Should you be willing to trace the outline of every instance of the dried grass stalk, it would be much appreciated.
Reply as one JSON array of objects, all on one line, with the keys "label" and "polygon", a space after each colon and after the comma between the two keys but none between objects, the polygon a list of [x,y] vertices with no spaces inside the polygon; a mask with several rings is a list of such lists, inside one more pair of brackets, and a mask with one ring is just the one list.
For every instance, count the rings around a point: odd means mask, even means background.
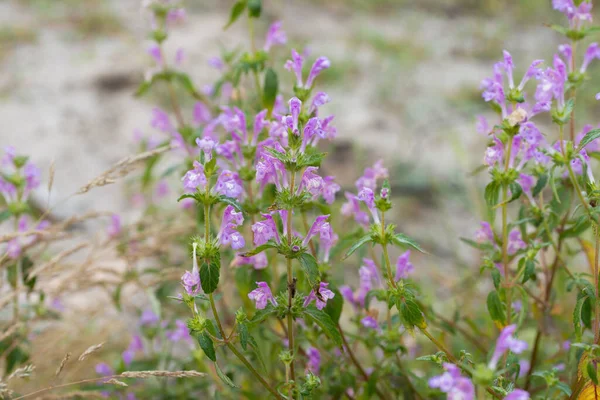
[{"label": "dried grass stalk", "polygon": [[64,357],[61,362],[55,373],[55,377],[58,377],[64,368],[66,364],[70,358],[71,357],[71,353],[69,351]]},{"label": "dried grass stalk", "polygon": [[104,342],[91,346],[86,350],[79,356],[78,361],[82,361],[86,359],[89,355],[97,351],[102,348],[102,346],[106,343]]},{"label": "dried grass stalk", "polygon": [[151,377],[167,377],[182,378],[199,377],[203,377],[207,374],[192,370],[188,371],[168,371],[154,370],[152,371],[126,371],[119,375],[122,377],[129,378],[139,378],[143,379]]},{"label": "dried grass stalk", "polygon": [[65,250],[59,253],[55,256],[49,261],[35,268],[29,275],[32,278],[38,276],[42,272],[53,267],[54,266],[63,259],[76,252],[83,248],[88,247],[90,243],[81,243],[76,246],[70,249]]},{"label": "dried grass stalk", "polygon": [[75,194],[82,194],[87,192],[93,188],[108,185],[116,182],[117,179],[125,176],[137,168],[137,165],[141,162],[156,155],[169,151],[175,146],[172,145],[169,145],[160,147],[150,151],[138,154],[139,155],[125,157],[116,164],[81,188]]},{"label": "dried grass stalk", "polygon": [[114,378],[113,378],[103,383],[108,384],[110,384],[123,387],[127,387],[129,386],[125,383]]},{"label": "dried grass stalk", "polygon": [[0,342],[12,335],[20,326],[20,324],[18,323],[16,324],[15,324],[6,329],[5,331],[0,334]]},{"label": "dried grass stalk", "polygon": [[19,368],[14,371],[7,377],[6,381],[8,381],[15,378],[19,379],[24,378],[31,376],[31,375],[35,369],[34,365],[30,364]]}]

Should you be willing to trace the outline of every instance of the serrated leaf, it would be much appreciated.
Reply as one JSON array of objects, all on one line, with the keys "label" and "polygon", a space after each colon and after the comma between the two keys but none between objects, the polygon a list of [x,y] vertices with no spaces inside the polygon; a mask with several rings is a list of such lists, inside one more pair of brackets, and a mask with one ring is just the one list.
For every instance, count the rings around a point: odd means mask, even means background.
[{"label": "serrated leaf", "polygon": [[248,343],[250,335],[249,333],[248,326],[244,323],[240,323],[238,326],[238,331],[240,339],[240,343],[243,349],[246,350],[247,348]]},{"label": "serrated leaf", "polygon": [[277,243],[271,240],[268,241],[268,242],[240,255],[243,257],[251,257],[264,251],[268,249],[274,248],[278,247]]},{"label": "serrated leaf", "polygon": [[184,199],[189,198],[193,199],[197,201],[196,195],[194,194],[189,194],[187,193],[182,195],[177,199],[177,203],[178,202]]},{"label": "serrated leaf", "polygon": [[351,255],[359,248],[366,243],[372,240],[371,234],[370,233],[360,238],[346,253],[344,257],[344,259],[348,258]]},{"label": "serrated leaf", "polygon": [[263,309],[257,309],[256,312],[253,317],[248,323],[250,326],[254,326],[262,322],[268,317],[271,315],[276,313],[276,309],[271,305],[273,304],[268,303],[266,307]]},{"label": "serrated leaf", "polygon": [[309,306],[302,311],[303,315],[304,315],[312,319],[323,331],[330,339],[334,341],[337,346],[342,346],[342,339],[336,325],[328,314],[322,310],[318,310],[315,306]]},{"label": "serrated leaf", "polygon": [[201,348],[209,359],[210,359],[214,362],[216,362],[216,355],[214,345],[212,340],[209,335],[205,332],[202,333],[197,335],[197,340]]},{"label": "serrated leaf", "polygon": [[328,300],[325,309],[324,307],[325,312],[329,315],[334,323],[338,324],[343,309],[344,301],[343,297],[336,286],[332,283],[330,283],[328,288],[335,293],[333,298]]},{"label": "serrated leaf", "polygon": [[423,314],[418,304],[413,300],[405,298],[404,300],[400,299],[397,300],[396,306],[400,312],[405,328],[410,329],[416,326],[421,329],[425,329],[427,325],[423,316]]},{"label": "serrated leaf", "polygon": [[585,135],[581,140],[579,143],[578,148],[575,153],[579,153],[582,149],[584,149],[586,145],[599,138],[600,138],[600,129],[594,129],[585,134]]},{"label": "serrated leaf", "polygon": [[523,277],[522,282],[523,284],[527,282],[529,280],[535,280],[536,277],[535,272],[535,264],[533,260],[529,259],[528,258],[525,262]]},{"label": "serrated leaf", "polygon": [[220,262],[217,258],[216,260],[211,260],[209,263],[203,262],[201,266],[199,271],[201,286],[204,292],[208,294],[213,293],[217,289],[219,281],[220,275]]},{"label": "serrated leaf", "polygon": [[493,283],[497,291],[500,288],[501,278],[502,280],[501,275],[498,269],[494,267],[491,272]]},{"label": "serrated leaf", "polygon": [[593,362],[588,361],[586,368],[588,376],[595,385],[599,385],[598,384],[597,370]]},{"label": "serrated leaf", "polygon": [[422,253],[426,253],[418,244],[415,240],[401,233],[396,233],[392,238],[392,244],[402,247],[404,246],[408,246]]},{"label": "serrated leaf", "polygon": [[230,378],[220,369],[219,365],[215,362],[215,369],[220,379],[226,384],[232,388],[236,388],[236,386]]},{"label": "serrated leaf", "polygon": [[219,201],[228,205],[230,205],[235,208],[238,212],[240,212],[244,213],[244,211],[242,207],[239,202],[236,199],[222,195],[218,198],[220,200]]},{"label": "serrated leaf", "polygon": [[265,75],[262,100],[263,107],[267,109],[270,116],[273,109],[278,91],[278,77],[276,73],[272,68],[267,68]]},{"label": "serrated leaf", "polygon": [[233,6],[230,13],[230,17],[228,22],[225,26],[224,29],[226,29],[230,27],[241,15],[245,9],[246,7],[246,1],[244,0],[238,0]]},{"label": "serrated leaf", "polygon": [[492,208],[497,204],[500,191],[500,186],[497,182],[493,181],[486,186],[484,195],[486,203],[488,207]]},{"label": "serrated leaf", "polygon": [[582,332],[582,320],[581,315],[584,302],[587,298],[587,297],[582,297],[577,300],[573,313],[573,326],[575,331],[575,335],[577,340],[581,340]]},{"label": "serrated leaf", "polygon": [[301,266],[311,286],[313,286],[318,283],[320,279],[320,275],[318,267],[317,260],[311,254],[307,253],[302,253],[298,258]]},{"label": "serrated leaf", "polygon": [[486,301],[489,314],[493,321],[503,324],[505,320],[505,312],[504,307],[500,299],[499,295],[497,291],[493,291],[488,294],[487,301]]},{"label": "serrated leaf", "polygon": [[558,381],[555,386],[567,396],[571,396],[572,392],[570,388],[566,383],[562,382]]}]

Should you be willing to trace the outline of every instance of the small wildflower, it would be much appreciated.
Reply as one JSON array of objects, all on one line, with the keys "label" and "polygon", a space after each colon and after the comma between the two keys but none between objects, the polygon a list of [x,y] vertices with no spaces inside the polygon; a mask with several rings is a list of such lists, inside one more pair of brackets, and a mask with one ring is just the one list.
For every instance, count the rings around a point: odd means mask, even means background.
[{"label": "small wildflower", "polygon": [[327,300],[331,299],[335,296],[334,292],[328,289],[329,283],[321,282],[316,294],[314,288],[305,299],[304,304],[303,302],[303,307],[307,307],[314,299],[317,309],[321,310],[327,305]]},{"label": "small wildflower", "polygon": [[268,300],[273,306],[277,306],[277,302],[272,293],[269,286],[266,282],[257,282],[258,288],[250,292],[248,295],[249,298],[254,301],[257,309],[264,309],[267,305]]}]

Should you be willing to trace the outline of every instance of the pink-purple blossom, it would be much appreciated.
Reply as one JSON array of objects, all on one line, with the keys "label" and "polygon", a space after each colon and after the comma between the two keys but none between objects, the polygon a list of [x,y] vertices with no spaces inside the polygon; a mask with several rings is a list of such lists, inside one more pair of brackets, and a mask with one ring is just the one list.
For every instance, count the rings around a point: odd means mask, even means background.
[{"label": "pink-purple blossom", "polygon": [[316,292],[315,292],[314,288],[305,299],[304,304],[303,302],[303,307],[306,307],[314,300],[317,309],[322,310],[326,305],[328,300],[333,298],[336,294],[328,288],[329,284],[324,282],[320,282],[319,286]]},{"label": "pink-purple blossom", "polygon": [[452,400],[475,400],[475,389],[473,384],[470,379],[461,375],[461,371],[456,365],[449,363],[443,363],[445,372],[441,375],[430,378],[428,383],[431,388],[435,388],[447,394],[447,399]]},{"label": "pink-purple blossom", "polygon": [[267,242],[272,239],[275,239],[277,243],[280,243],[280,239],[279,234],[277,227],[273,218],[270,214],[261,214],[265,219],[261,221],[254,223],[251,228],[254,235],[254,245],[259,246]]},{"label": "pink-purple blossom", "polygon": [[277,306],[278,304],[276,300],[272,294],[271,290],[269,286],[266,282],[256,282],[258,288],[250,292],[248,296],[251,300],[255,301],[255,305],[257,309],[263,309],[267,306],[267,302],[271,302],[272,306]]},{"label": "pink-purple blossom", "polygon": [[276,21],[271,24],[269,28],[266,36],[265,43],[263,50],[268,52],[272,46],[279,45],[283,45],[287,43],[287,36],[285,32],[282,28],[282,21]]},{"label": "pink-purple blossom", "polygon": [[397,258],[395,280],[398,281],[398,280],[408,278],[410,274],[414,271],[414,267],[412,263],[411,263],[409,259],[411,254],[410,250],[408,250]]},{"label": "pink-purple blossom", "polygon": [[492,357],[489,363],[490,369],[495,369],[498,362],[503,355],[509,350],[515,354],[519,354],[527,349],[527,343],[523,341],[519,340],[514,337],[514,333],[516,332],[517,326],[513,324],[506,327],[502,330],[497,340],[495,349]]}]

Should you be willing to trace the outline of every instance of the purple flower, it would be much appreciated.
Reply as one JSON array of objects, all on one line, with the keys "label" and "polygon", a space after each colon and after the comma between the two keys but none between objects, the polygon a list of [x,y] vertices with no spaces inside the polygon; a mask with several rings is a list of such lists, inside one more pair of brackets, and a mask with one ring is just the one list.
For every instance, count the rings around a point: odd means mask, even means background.
[{"label": "purple flower", "polygon": [[266,119],[268,110],[264,109],[256,115],[254,122],[252,145],[256,145],[258,138],[260,134],[264,129],[269,127],[269,121]]},{"label": "purple flower", "polygon": [[288,103],[292,120],[292,126],[291,128],[293,133],[297,135],[299,134],[298,127],[298,120],[300,113],[302,105],[302,102],[296,97],[294,97],[290,99]]},{"label": "purple flower", "polygon": [[325,183],[323,179],[319,175],[314,172],[318,170],[318,167],[312,167],[308,166],[305,170],[302,176],[302,178],[297,190],[298,195],[302,190],[306,190],[310,193],[315,197],[319,195],[323,191]]},{"label": "purple flower", "polygon": [[477,118],[476,129],[477,133],[484,135],[488,135],[490,131],[489,123],[485,117],[481,115],[478,115]]},{"label": "purple flower", "polygon": [[114,213],[111,217],[111,222],[107,229],[108,236],[112,238],[113,238],[119,235],[121,231],[121,219],[119,215]]},{"label": "purple flower", "polygon": [[367,316],[361,320],[361,324],[366,328],[373,329],[377,329],[379,326],[377,321],[374,317],[370,316]]},{"label": "purple flower", "polygon": [[373,217],[375,224],[379,224],[380,222],[377,211],[375,207],[374,192],[369,188],[365,187],[360,191],[358,195],[358,199],[366,204]]},{"label": "purple flower", "polygon": [[505,397],[504,400],[529,400],[530,398],[530,394],[526,391],[519,389],[515,389]]},{"label": "purple flower", "polygon": [[592,60],[600,58],[600,47],[597,43],[593,43],[591,44],[590,44],[586,51],[582,65],[580,71],[582,73],[584,73]]},{"label": "purple flower", "polygon": [[114,374],[113,369],[106,363],[102,362],[97,364],[96,363],[95,370],[98,375],[105,376],[109,376]]},{"label": "purple flower", "polygon": [[312,87],[315,78],[324,70],[330,67],[331,63],[327,57],[319,57],[314,63],[311,69],[307,80],[305,86],[307,89]]},{"label": "purple flower", "polygon": [[193,120],[197,125],[204,124],[210,122],[212,117],[209,109],[202,101],[198,101],[194,104],[193,113]]},{"label": "purple flower", "polygon": [[141,326],[153,326],[158,324],[160,320],[158,315],[154,313],[151,309],[145,309],[142,313],[140,317],[139,324]]},{"label": "purple flower", "polygon": [[224,62],[223,61],[220,57],[214,56],[212,57],[210,57],[207,62],[209,66],[218,70],[222,70],[225,66]]},{"label": "purple flower", "polygon": [[264,51],[268,52],[272,46],[277,45],[283,45],[287,43],[287,38],[286,34],[282,29],[282,21],[275,21],[269,28],[267,34],[264,47],[263,48]]},{"label": "purple flower", "polygon": [[266,243],[271,239],[275,238],[276,242],[280,243],[279,233],[277,227],[273,218],[270,214],[262,214],[265,219],[256,223],[252,225],[252,231],[254,235],[254,245],[259,246]]},{"label": "purple flower", "polygon": [[215,193],[224,195],[239,200],[243,191],[242,183],[237,173],[227,170],[223,170],[219,176],[215,185],[214,189]]},{"label": "purple flower", "polygon": [[189,335],[189,331],[187,325],[184,321],[178,319],[175,322],[176,326],[174,330],[168,330],[165,334],[167,339],[173,342],[178,342],[184,340],[191,340],[191,336]]},{"label": "purple flower", "polygon": [[494,243],[494,235],[491,226],[488,222],[483,221],[479,223],[481,227],[480,229],[476,231],[475,236],[477,242],[480,243],[490,242]]},{"label": "purple flower", "polygon": [[331,176],[327,176],[323,178],[322,196],[327,204],[332,204],[335,200],[335,196],[337,192],[341,189],[340,185],[335,182],[335,177]]},{"label": "purple flower", "polygon": [[167,22],[172,23],[177,23],[182,22],[185,20],[186,16],[186,12],[184,8],[173,8],[168,11],[167,18]]},{"label": "purple flower", "polygon": [[201,139],[200,138],[196,138],[196,142],[197,146],[201,149],[204,154],[205,158],[206,161],[210,161],[212,158],[212,153],[213,149],[217,146],[217,142],[216,142],[211,138],[207,136],[206,136]]},{"label": "purple flower", "polygon": [[333,237],[333,233],[332,229],[330,225],[327,221],[329,219],[329,215],[321,215],[316,218],[315,221],[311,227],[303,241],[303,246],[307,246],[310,241],[316,234],[320,234],[320,239],[323,245],[328,245],[332,241]]},{"label": "purple flower", "polygon": [[186,193],[190,193],[194,192],[198,189],[204,190],[207,183],[207,180],[204,171],[204,166],[197,161],[193,161],[193,169],[186,172],[182,179],[184,188]]},{"label": "purple flower", "polygon": [[175,129],[171,122],[169,117],[167,113],[161,109],[155,106],[152,111],[152,118],[150,123],[152,127],[162,132],[171,134]]},{"label": "purple flower", "polygon": [[287,60],[284,66],[288,71],[294,71],[297,80],[295,85],[298,87],[303,87],[302,73],[302,69],[304,61],[304,58],[294,49],[292,49],[292,60]]},{"label": "purple flower", "polygon": [[388,169],[383,166],[383,160],[378,160],[373,166],[365,169],[363,175],[355,183],[356,187],[359,192],[365,187],[370,189],[375,190],[377,186],[377,181],[381,180],[389,177]]},{"label": "purple flower", "polygon": [[182,277],[181,280],[184,289],[188,295],[192,296],[198,293],[201,287],[200,282],[199,270],[198,265],[196,254],[197,243],[193,243],[193,267],[192,271],[186,271]]},{"label": "purple flower", "polygon": [[270,301],[273,306],[277,306],[278,304],[271,291],[269,285],[265,282],[257,282],[258,288],[250,292],[248,296],[251,300],[255,301],[256,307],[258,309],[263,309],[267,306],[267,302]]},{"label": "purple flower", "polygon": [[473,384],[470,379],[462,376],[460,370],[456,365],[449,363],[444,363],[443,366],[446,371],[441,375],[431,378],[428,383],[431,388],[436,388],[445,393],[447,393],[447,399],[452,400],[475,400],[475,389]]},{"label": "purple flower", "polygon": [[517,339],[512,335],[515,333],[517,326],[513,324],[506,327],[502,330],[497,340],[495,350],[489,364],[489,369],[495,369],[498,361],[508,350],[516,354],[520,354],[527,349],[527,343],[523,341]]},{"label": "purple flower", "polygon": [[163,59],[160,47],[156,44],[152,44],[147,50],[147,53],[153,58],[157,65],[162,65],[163,63]]},{"label": "purple flower", "polygon": [[358,198],[353,194],[349,192],[345,192],[345,196],[348,201],[342,205],[341,210],[342,215],[348,216],[353,215],[356,222],[363,226],[368,227],[369,223],[369,219],[368,214],[361,210],[360,206],[360,202]]},{"label": "purple flower", "polygon": [[396,281],[407,278],[414,270],[414,266],[409,260],[410,254],[412,253],[408,250],[397,258],[395,279]]},{"label": "purple flower", "polygon": [[309,113],[311,116],[314,112],[316,116],[317,114],[318,108],[331,101],[330,97],[324,92],[317,92],[313,98],[311,105],[309,109]]},{"label": "purple flower", "polygon": [[511,255],[515,254],[518,250],[523,249],[527,247],[526,243],[522,239],[521,232],[518,228],[514,228],[514,229],[510,231],[508,239],[508,254]]},{"label": "purple flower", "polygon": [[582,1],[577,7],[573,0],[552,0],[553,8],[562,13],[568,18],[571,29],[579,29],[581,26],[583,21],[591,21],[592,19],[591,11],[592,7],[592,2]]},{"label": "purple flower", "polygon": [[315,294],[314,288],[305,299],[304,304],[303,302],[303,307],[307,307],[314,299],[317,309],[322,310],[326,305],[328,300],[333,298],[335,295],[335,293],[328,289],[328,283],[321,282],[318,289]]},{"label": "purple flower", "polygon": [[237,231],[234,224],[228,224],[224,226],[223,225],[218,237],[220,244],[224,246],[231,244],[232,249],[237,250],[242,249],[245,245],[245,241],[241,233]]},{"label": "purple flower", "polygon": [[496,164],[502,161],[504,157],[504,146],[502,142],[498,138],[494,136],[493,141],[493,145],[488,147],[487,147],[484,158],[484,162],[489,166],[492,167]]},{"label": "purple flower", "polygon": [[306,368],[307,370],[313,372],[311,373],[317,374],[319,373],[321,361],[321,357],[320,353],[318,349],[313,347],[309,347],[306,352],[307,353],[308,361]]},{"label": "purple flower", "polygon": [[571,346],[571,342],[569,340],[565,340],[562,344],[562,346],[561,346],[564,351],[569,351]]},{"label": "purple flower", "polygon": [[266,268],[268,265],[268,260],[266,254],[263,252],[256,255],[249,257],[244,257],[238,254],[232,262],[232,266],[248,265],[252,265],[254,269],[258,270]]},{"label": "purple flower", "polygon": [[31,163],[27,163],[23,169],[23,174],[26,182],[25,187],[25,191],[28,193],[36,188],[40,185],[40,177],[41,173],[39,169],[35,165]]}]

